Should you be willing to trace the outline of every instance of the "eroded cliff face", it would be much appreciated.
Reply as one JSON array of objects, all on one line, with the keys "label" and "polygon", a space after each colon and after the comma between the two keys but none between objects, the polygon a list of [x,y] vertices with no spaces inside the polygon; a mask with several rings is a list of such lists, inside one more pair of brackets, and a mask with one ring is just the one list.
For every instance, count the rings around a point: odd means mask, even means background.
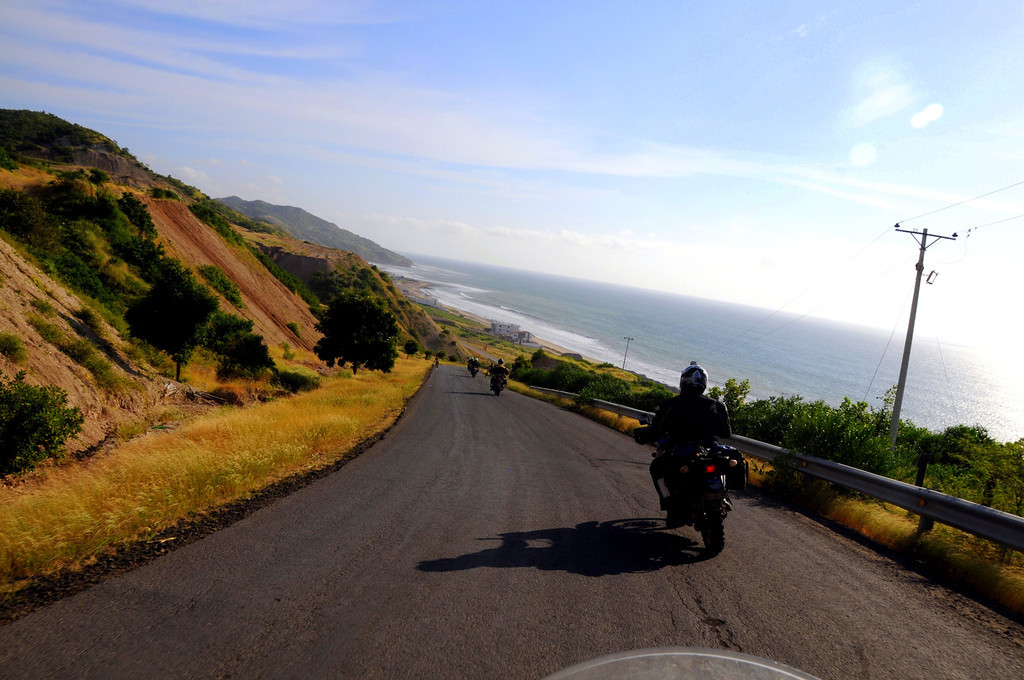
[{"label": "eroded cliff face", "polygon": [[328,249],[318,253],[301,254],[290,251],[280,246],[261,245],[260,250],[271,258],[278,266],[292,274],[308,286],[314,274],[318,272],[324,274],[328,274],[334,269],[337,258],[332,263],[332,257]]},{"label": "eroded cliff face", "polygon": [[[138,187],[159,185],[159,181],[149,169],[139,162],[118,154],[110,147],[103,143],[97,143],[87,148],[77,147],[62,152],[47,148],[32,149],[25,151],[25,155],[56,163],[63,163],[73,166],[85,168],[94,168],[104,171],[117,183]],[[57,139],[58,148],[64,144],[70,145],[70,140]]]}]

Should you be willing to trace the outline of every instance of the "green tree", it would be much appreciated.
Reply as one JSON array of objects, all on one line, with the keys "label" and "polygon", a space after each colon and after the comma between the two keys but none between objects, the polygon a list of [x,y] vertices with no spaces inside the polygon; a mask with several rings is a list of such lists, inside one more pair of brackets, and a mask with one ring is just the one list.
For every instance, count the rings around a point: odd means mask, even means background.
[{"label": "green tree", "polygon": [[417,341],[413,339],[410,339],[405,342],[403,349],[407,356],[407,357],[411,357],[417,353],[421,349]]},{"label": "green tree", "polygon": [[191,271],[179,261],[171,258],[164,258],[157,269],[155,279],[149,292],[129,309],[126,315],[132,334],[167,352],[176,363],[176,380],[180,380],[181,366],[189,361],[211,314],[218,309],[218,300],[208,289],[197,281]]},{"label": "green tree", "polygon": [[22,370],[10,381],[5,381],[0,372],[0,474],[27,470],[48,456],[59,457],[64,455],[66,440],[80,432],[84,419],[79,409],[66,406],[66,393],[55,386],[38,387],[24,383],[26,373]]},{"label": "green tree", "polygon": [[341,367],[350,362],[354,374],[361,367],[390,373],[398,354],[396,345],[399,329],[397,322],[384,301],[363,292],[346,292],[334,297],[316,328],[324,335],[313,348],[317,356],[331,367],[337,362]]},{"label": "green tree", "polygon": [[726,381],[724,389],[720,388],[716,385],[711,387],[708,391],[708,396],[717,399],[723,400],[730,414],[736,413],[744,403],[750,391],[749,379],[745,379],[741,382],[737,382],[736,378],[730,378]]}]

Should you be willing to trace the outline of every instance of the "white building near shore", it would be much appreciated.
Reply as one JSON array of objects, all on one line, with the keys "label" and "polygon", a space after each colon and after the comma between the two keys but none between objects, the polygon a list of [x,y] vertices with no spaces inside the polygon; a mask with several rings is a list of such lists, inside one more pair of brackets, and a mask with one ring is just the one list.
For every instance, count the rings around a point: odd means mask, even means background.
[{"label": "white building near shore", "polygon": [[496,321],[492,320],[490,332],[494,335],[508,340],[516,344],[533,346],[532,335],[529,331],[522,331],[517,324]]}]

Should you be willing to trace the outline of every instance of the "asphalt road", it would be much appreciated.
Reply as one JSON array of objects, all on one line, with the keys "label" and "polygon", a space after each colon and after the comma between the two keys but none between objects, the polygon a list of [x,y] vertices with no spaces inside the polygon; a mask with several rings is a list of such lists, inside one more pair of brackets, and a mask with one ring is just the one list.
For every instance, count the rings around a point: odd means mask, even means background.
[{"label": "asphalt road", "polygon": [[751,492],[734,493],[735,510],[726,521],[726,549],[707,560],[693,529],[664,530],[646,468],[650,451],[591,421],[514,393],[489,394],[485,376],[472,379],[463,368],[448,366],[437,370],[387,437],[342,469],[225,529],[120,576],[0,628],[0,678],[539,678],[560,668],[600,655],[637,648],[679,645],[724,648],[773,659],[825,679],[872,678],[1024,678],[1024,626],[939,585],[813,520]]}]

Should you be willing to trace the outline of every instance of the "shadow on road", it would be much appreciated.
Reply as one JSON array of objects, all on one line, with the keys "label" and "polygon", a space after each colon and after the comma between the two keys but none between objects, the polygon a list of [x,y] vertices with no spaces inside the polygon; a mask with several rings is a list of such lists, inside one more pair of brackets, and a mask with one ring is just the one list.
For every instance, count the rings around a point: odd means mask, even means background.
[{"label": "shadow on road", "polygon": [[495,538],[477,539],[484,541],[501,541],[501,545],[456,557],[422,561],[417,568],[422,571],[431,572],[459,571],[483,567],[504,568],[530,567],[542,570],[564,571],[585,576],[600,576],[654,571],[663,567],[695,563],[708,558],[697,542],[677,533],[664,530],[664,522],[659,519],[628,519],[602,522],[593,521],[581,523],[575,527],[504,533]]}]

